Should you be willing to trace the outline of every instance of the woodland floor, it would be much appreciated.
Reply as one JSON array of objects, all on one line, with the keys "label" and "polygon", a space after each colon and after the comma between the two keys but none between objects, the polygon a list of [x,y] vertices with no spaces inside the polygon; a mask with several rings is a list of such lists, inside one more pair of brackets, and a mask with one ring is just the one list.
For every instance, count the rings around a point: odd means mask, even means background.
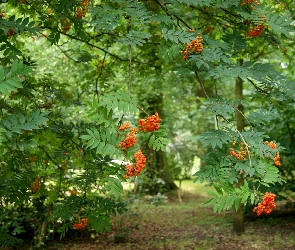
[{"label": "woodland floor", "polygon": [[[270,216],[255,217],[254,215],[246,216],[245,229],[245,234],[238,236],[232,233],[232,212],[214,213],[212,207],[204,207],[203,203],[206,199],[203,194],[197,194],[189,190],[183,190],[182,195],[182,203],[178,202],[177,192],[169,194],[167,203],[157,206],[145,203],[134,203],[130,206],[130,210],[124,215],[114,218],[112,231],[101,235],[85,231],[79,232],[75,231],[67,233],[67,237],[60,241],[58,237],[50,239],[45,249],[52,250],[149,250],[163,249],[176,250],[202,249],[207,250],[211,249],[230,250],[250,250],[254,249],[265,250],[285,250],[289,249],[295,250],[295,213],[280,209],[279,206]],[[31,249],[24,246],[20,249]]]}]

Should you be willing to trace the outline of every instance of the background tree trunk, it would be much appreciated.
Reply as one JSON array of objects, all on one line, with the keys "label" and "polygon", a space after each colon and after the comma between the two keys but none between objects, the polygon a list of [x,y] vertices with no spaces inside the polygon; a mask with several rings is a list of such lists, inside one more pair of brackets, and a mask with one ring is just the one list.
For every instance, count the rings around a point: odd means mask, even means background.
[{"label": "background tree trunk", "polygon": [[[242,204],[241,203],[237,211],[234,211],[234,216],[233,231],[238,235],[239,235],[243,234],[245,230],[244,227],[244,205]],[[245,120],[243,115],[244,111],[243,105],[239,102],[236,113],[236,122],[237,130],[241,132],[244,129],[245,125]],[[243,82],[242,80],[239,76],[236,80],[235,85],[235,99],[238,100],[242,100],[243,98]],[[236,186],[239,187],[243,185],[244,183],[244,179],[242,174],[241,172],[239,180]],[[242,60],[239,60],[238,64],[242,65]]]},{"label": "background tree trunk", "polygon": [[[141,146],[143,153],[147,156],[146,170],[145,175],[151,180],[147,182],[149,183],[144,183],[142,189],[146,190],[147,193],[154,195],[160,192],[165,192],[174,190],[178,189],[175,183],[171,172],[168,166],[166,156],[166,152],[160,151],[156,151],[149,147],[148,147],[147,143]],[[161,82],[157,86],[157,92],[152,91],[151,93],[143,93],[143,97],[149,97],[142,101],[147,103],[149,108],[145,110],[149,115],[153,115],[157,111],[162,119],[163,109],[163,96],[161,90]],[[142,112],[141,115],[142,118],[146,118],[146,114]],[[157,182],[160,178],[165,182]]]}]

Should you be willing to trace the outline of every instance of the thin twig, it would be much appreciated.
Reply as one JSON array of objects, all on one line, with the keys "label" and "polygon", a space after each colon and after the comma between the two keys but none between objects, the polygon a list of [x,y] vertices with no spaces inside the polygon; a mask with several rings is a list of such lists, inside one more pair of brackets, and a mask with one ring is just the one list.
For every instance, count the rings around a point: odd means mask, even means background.
[{"label": "thin twig", "polygon": [[233,108],[242,115],[249,124],[250,125],[252,132],[254,129],[251,124],[247,117],[243,114],[244,113],[237,108]]},{"label": "thin twig", "polygon": [[139,109],[148,116],[150,115],[142,108],[138,106],[136,107]]},{"label": "thin twig", "polygon": [[234,127],[236,132],[238,133],[241,138],[242,142],[243,141],[247,151],[248,155],[250,168],[252,167],[251,155],[249,149],[249,147],[245,140],[240,131],[238,131],[238,130],[235,125],[234,125],[227,119],[223,116],[222,115],[218,115],[221,117],[229,124],[233,127]]},{"label": "thin twig", "polygon": [[190,25],[186,23],[183,19],[178,16],[174,14],[170,14],[168,8],[161,3],[157,0],[154,0],[161,8],[173,21],[173,17],[174,17],[178,20],[176,21],[183,23],[188,29],[192,29]]},{"label": "thin twig", "polygon": [[38,146],[38,148],[40,148],[46,155],[50,160],[51,161],[60,169],[62,168],[59,166],[59,165],[49,154],[42,146]]},{"label": "thin twig", "polygon": [[131,45],[128,46],[129,50],[129,75],[128,90],[129,96],[131,95],[132,79],[132,50]]},{"label": "thin twig", "polygon": [[258,90],[264,93],[265,94],[270,94],[268,92],[259,87],[249,78],[246,79]]},{"label": "thin twig", "polygon": [[105,53],[104,55],[100,69],[99,75],[97,76],[95,84],[95,93],[97,96],[98,98],[98,79],[101,77],[103,68],[104,66],[105,61],[106,57],[107,54]]},{"label": "thin twig", "polygon": [[195,71],[195,74],[197,79],[200,84],[207,99],[211,99],[210,98],[205,89],[204,85],[199,76],[197,71]]},{"label": "thin twig", "polygon": [[61,51],[65,56],[76,63],[80,63],[80,61],[78,61],[68,55],[67,55],[66,51],[63,50],[60,45],[56,45]]}]

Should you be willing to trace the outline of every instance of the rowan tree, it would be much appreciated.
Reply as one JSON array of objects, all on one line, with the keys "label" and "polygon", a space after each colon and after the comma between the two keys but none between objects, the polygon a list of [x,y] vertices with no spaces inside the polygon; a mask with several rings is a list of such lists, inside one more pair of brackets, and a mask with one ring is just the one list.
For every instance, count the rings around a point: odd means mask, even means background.
[{"label": "rowan tree", "polygon": [[[212,197],[207,204],[213,204],[214,210],[220,212],[250,202],[259,212],[264,211],[268,213],[273,206],[273,195],[266,195],[263,201],[259,199],[259,187],[283,182],[279,172],[282,146],[256,127],[265,124],[275,113],[265,113],[265,105],[255,109],[245,100],[233,93],[236,82],[243,83],[255,98],[265,98],[265,103],[282,100],[294,100],[294,83],[275,69],[267,55],[279,50],[284,55],[287,42],[293,38],[294,27],[289,12],[280,5],[274,5],[272,1],[205,1],[201,0],[143,1],[87,1],[12,0],[1,4],[0,29],[1,55],[0,78],[1,107],[0,134],[1,176],[2,218],[0,243],[7,246],[22,243],[17,236],[25,230],[23,224],[29,222],[35,233],[35,246],[43,247],[49,228],[56,228],[63,238],[69,229],[78,230],[89,227],[101,233],[110,229],[112,214],[123,213],[126,209],[125,203],[118,201],[123,190],[122,183],[141,174],[150,156],[143,156],[136,138],[155,150],[164,151],[169,140],[165,137],[165,128],[163,118],[157,118],[156,110],[147,112],[141,102],[137,101],[138,88],[145,90],[147,76],[174,74],[192,78],[202,91],[201,103],[215,120],[216,128],[202,134],[198,139],[204,148],[210,148],[203,159],[204,166],[195,174],[196,180],[212,182],[216,191],[210,193]],[[49,46],[61,52],[57,58],[47,57],[46,53]],[[224,82],[232,82],[231,93],[222,96]],[[236,126],[236,114],[243,118],[244,126]],[[114,158],[130,162],[121,165],[116,163]],[[20,213],[27,210],[28,220],[22,218]],[[130,122],[130,127],[120,127]],[[152,126],[141,126],[151,122]],[[39,62],[46,59],[46,64]],[[139,118],[144,120],[138,124]]]}]

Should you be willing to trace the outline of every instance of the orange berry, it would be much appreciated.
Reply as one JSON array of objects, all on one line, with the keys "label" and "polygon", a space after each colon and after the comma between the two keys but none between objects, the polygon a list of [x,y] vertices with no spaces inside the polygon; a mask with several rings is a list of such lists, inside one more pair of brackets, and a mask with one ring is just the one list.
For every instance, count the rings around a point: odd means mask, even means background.
[{"label": "orange berry", "polygon": [[137,133],[137,128],[131,128],[130,131],[125,138],[124,141],[123,141],[119,143],[119,147],[123,148],[122,149],[122,150],[126,150],[131,147],[135,145],[137,138],[135,134]]},{"label": "orange berry", "polygon": [[72,24],[71,23],[67,18],[64,18],[61,22],[62,34],[66,34],[68,30],[70,30]]},{"label": "orange berry", "polygon": [[130,127],[130,123],[127,121],[122,125],[120,126],[118,130],[125,130],[129,128]]},{"label": "orange berry", "polygon": [[16,33],[11,29],[9,29],[7,35],[7,36],[11,36]]},{"label": "orange berry", "polygon": [[73,189],[70,191],[71,195],[72,196],[76,196],[78,194],[77,190]]},{"label": "orange berry", "polygon": [[31,183],[30,187],[32,192],[34,192],[34,193],[40,190],[41,186],[40,179],[41,178],[37,177],[34,182]]},{"label": "orange berry", "polygon": [[200,43],[204,40],[203,39],[200,35],[201,34],[197,33],[196,39],[191,41],[190,44],[186,44],[186,49],[180,52],[185,55],[183,55],[183,59],[186,60],[188,57],[191,51],[193,53],[198,52],[202,52],[203,48],[203,45]]},{"label": "orange berry", "polygon": [[88,222],[88,219],[86,218],[84,218],[78,221],[78,223],[74,224],[73,223],[73,227],[79,230],[84,229]]},{"label": "orange berry", "polygon": [[266,192],[264,196],[262,204],[261,202],[259,202],[257,207],[254,207],[253,212],[256,212],[257,216],[261,215],[262,213],[269,214],[276,206],[274,202],[276,195],[271,193]]},{"label": "orange berry", "polygon": [[145,132],[152,132],[156,130],[159,130],[160,127],[158,123],[162,121],[159,117],[157,112],[155,115],[149,116],[148,115],[147,119],[140,119],[138,122],[139,127],[140,125],[140,131]]},{"label": "orange berry", "polygon": [[145,168],[146,158],[143,154],[141,150],[138,150],[134,155],[135,161],[136,159],[136,163],[135,167],[133,164],[126,164],[125,168],[126,170],[126,175],[124,175],[124,178],[126,178],[134,176],[138,176],[143,169]]}]

